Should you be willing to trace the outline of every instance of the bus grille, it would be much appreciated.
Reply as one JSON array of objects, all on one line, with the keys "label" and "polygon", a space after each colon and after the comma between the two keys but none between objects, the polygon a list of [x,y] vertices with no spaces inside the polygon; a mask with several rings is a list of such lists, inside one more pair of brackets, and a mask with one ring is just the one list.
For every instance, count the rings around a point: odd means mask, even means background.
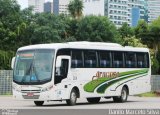
[{"label": "bus grille", "polygon": [[30,96],[24,95],[22,95],[24,99],[39,99],[39,95]]},{"label": "bus grille", "polygon": [[40,90],[21,90],[22,93],[26,93],[30,92],[35,93],[40,93],[42,91]]}]

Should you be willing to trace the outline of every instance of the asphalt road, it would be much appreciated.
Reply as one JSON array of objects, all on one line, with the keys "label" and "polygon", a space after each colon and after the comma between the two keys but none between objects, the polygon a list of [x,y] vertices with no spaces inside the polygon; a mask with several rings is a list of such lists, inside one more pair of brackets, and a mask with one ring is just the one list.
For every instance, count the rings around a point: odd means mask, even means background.
[{"label": "asphalt road", "polygon": [[45,109],[43,110],[48,109],[82,109],[160,109],[160,98],[140,97],[129,96],[128,101],[129,102],[123,103],[113,103],[113,100],[111,99],[101,99],[101,101],[97,104],[90,104],[85,100],[87,99],[78,99],[77,105],[73,106],[67,106],[65,101],[61,102],[51,101],[53,102],[45,102],[43,106],[41,107],[36,107],[32,101],[18,101],[14,99],[10,96],[11,97],[4,96],[0,96],[0,109]]}]

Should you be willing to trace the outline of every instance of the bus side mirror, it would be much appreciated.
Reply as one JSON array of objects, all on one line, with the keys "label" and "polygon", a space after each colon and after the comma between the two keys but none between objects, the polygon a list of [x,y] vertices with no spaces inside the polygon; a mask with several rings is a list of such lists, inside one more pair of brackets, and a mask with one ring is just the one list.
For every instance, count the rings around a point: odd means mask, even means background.
[{"label": "bus side mirror", "polygon": [[15,62],[15,57],[13,57],[11,63],[11,67],[13,70]]},{"label": "bus side mirror", "polygon": [[62,64],[63,59],[65,59],[71,60],[71,57],[69,56],[65,56],[61,55],[63,56],[58,56],[56,60],[56,66],[54,67],[59,68],[63,65]]},{"label": "bus side mirror", "polygon": [[60,68],[62,63],[62,57],[60,56],[58,56],[56,62],[56,68]]}]

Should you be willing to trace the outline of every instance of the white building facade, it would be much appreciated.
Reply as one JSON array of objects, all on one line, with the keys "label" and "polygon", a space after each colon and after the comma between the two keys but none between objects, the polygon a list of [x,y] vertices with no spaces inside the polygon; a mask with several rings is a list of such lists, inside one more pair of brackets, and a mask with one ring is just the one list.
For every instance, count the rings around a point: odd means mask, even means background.
[{"label": "white building facade", "polygon": [[148,0],[148,21],[151,22],[156,19],[160,16],[160,0]]},{"label": "white building facade", "polygon": [[59,14],[63,13],[64,14],[68,14],[68,5],[70,1],[71,0],[59,0]]},{"label": "white building facade", "polygon": [[83,14],[86,15],[104,15],[105,11],[104,13],[104,1],[106,0],[84,0],[83,3],[84,1],[84,5]]},{"label": "white building facade", "polygon": [[86,15],[98,15],[107,16],[110,20],[112,22],[118,27],[121,27],[124,22],[128,23],[128,25],[133,26],[135,26],[138,22],[139,19],[143,19],[144,11],[144,7],[143,0],[83,0],[84,4],[83,14]]},{"label": "white building facade", "polygon": [[28,0],[28,4],[29,8],[31,6],[33,6],[33,13],[39,13],[44,12],[44,6],[45,0]]}]

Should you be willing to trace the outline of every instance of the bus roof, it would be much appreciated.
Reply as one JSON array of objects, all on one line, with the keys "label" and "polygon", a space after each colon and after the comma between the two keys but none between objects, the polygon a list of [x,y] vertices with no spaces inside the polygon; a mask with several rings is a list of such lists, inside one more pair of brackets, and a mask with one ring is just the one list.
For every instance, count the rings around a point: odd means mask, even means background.
[{"label": "bus roof", "polygon": [[134,47],[130,46],[124,46],[126,47],[119,45],[121,44],[113,43],[97,42],[92,42],[82,41],[80,42],[73,42],[59,43],[43,44],[31,45],[22,47],[18,49],[18,51],[25,50],[40,49],[59,49],[64,48],[79,49],[88,49],[103,50],[111,50],[126,51],[130,51],[145,52],[149,52],[149,49],[147,48]]}]

